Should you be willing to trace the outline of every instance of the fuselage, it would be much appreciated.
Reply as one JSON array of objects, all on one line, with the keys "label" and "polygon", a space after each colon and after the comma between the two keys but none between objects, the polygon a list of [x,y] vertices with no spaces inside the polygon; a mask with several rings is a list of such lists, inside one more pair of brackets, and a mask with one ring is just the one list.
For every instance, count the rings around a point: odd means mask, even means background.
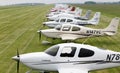
[{"label": "fuselage", "polygon": [[62,17],[60,18],[59,18],[54,21],[43,22],[43,24],[51,28],[53,28],[57,26],[57,25],[68,24],[69,23],[75,25],[86,25],[93,24],[88,21],[75,19],[75,18]]},{"label": "fuselage", "polygon": [[[101,29],[94,29],[86,27],[75,25],[71,25],[73,24],[69,25],[65,24],[66,25],[63,25],[59,27],[57,27],[53,29],[49,29],[41,30],[42,34],[48,37],[53,38],[60,38],[63,40],[74,40],[80,38],[93,37],[100,36],[104,36],[108,34],[104,34],[107,32],[105,30]],[[62,39],[62,38],[66,37],[68,37],[66,39]],[[73,39],[70,38],[73,37]]]},{"label": "fuselage", "polygon": [[120,54],[119,52],[109,51],[111,50],[99,49],[99,48],[87,45],[79,44],[69,43],[65,43],[67,44],[61,44],[50,47],[49,50],[44,51],[46,52],[39,52],[31,53],[20,55],[20,62],[21,62],[32,69],[46,71],[58,71],[58,69],[63,68],[75,68],[79,69],[88,70],[88,71],[101,69],[114,67],[119,66],[120,66]]}]

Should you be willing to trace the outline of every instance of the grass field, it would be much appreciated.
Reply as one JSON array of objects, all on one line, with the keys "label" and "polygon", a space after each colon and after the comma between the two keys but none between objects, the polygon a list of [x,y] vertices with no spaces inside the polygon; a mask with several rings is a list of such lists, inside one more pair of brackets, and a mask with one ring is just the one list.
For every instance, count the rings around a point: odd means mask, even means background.
[{"label": "grass field", "polygon": [[89,5],[76,5],[78,6],[85,9],[89,9],[94,11],[98,11],[102,12],[102,14],[113,17],[118,16],[116,17],[120,17],[120,4],[97,4],[93,5],[95,4],[91,4]]},{"label": "grass field", "polygon": [[[4,7],[0,7],[0,66],[0,73],[16,73],[16,62],[10,58],[16,55],[16,49],[18,48],[20,53],[23,54],[21,53],[35,52],[42,51],[51,46],[52,45],[41,45],[41,44],[38,39],[38,36],[37,31],[41,26],[41,25],[45,18],[45,14],[49,11],[50,8],[52,8],[52,5],[46,5],[42,6],[20,6],[14,7],[16,6]],[[120,53],[120,39],[119,41],[120,35],[120,30],[119,28],[117,35],[116,35],[112,37],[101,37],[91,38],[86,42],[84,43],[99,47],[104,48],[110,49],[115,51],[119,51]],[[89,27],[98,28],[104,28],[107,26],[114,15],[112,16],[108,15],[108,17],[106,12],[105,14],[107,15],[102,15],[101,18],[100,24],[97,26],[91,26]],[[98,71],[90,72],[93,73],[119,73],[120,71],[120,67],[116,67],[118,68],[107,69]],[[28,70],[29,70],[28,68],[21,64],[20,65],[20,73],[24,73]],[[76,42],[81,43],[86,39],[78,39],[80,40],[76,40]],[[57,40],[55,40],[54,43],[59,43],[63,41]],[[32,73],[36,73],[38,72],[34,72]],[[51,42],[51,39],[47,39],[50,40]],[[119,13],[120,12],[116,13],[119,14]],[[45,38],[43,37],[42,37],[43,39]],[[119,27],[120,29],[120,24]],[[115,8],[117,8],[116,6]],[[113,11],[112,9],[111,11]]]}]

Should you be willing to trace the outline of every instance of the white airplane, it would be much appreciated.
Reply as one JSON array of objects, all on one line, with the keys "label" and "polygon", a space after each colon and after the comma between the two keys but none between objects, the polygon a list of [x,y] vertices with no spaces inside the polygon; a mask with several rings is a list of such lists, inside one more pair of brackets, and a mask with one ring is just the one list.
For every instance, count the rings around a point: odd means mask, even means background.
[{"label": "white airplane", "polygon": [[74,14],[66,13],[68,12],[64,13],[66,12],[58,14],[57,14],[46,18],[51,21],[58,19],[60,17],[72,17],[70,18],[79,17],[81,15],[82,11],[80,8],[79,10],[77,10]]},{"label": "white airplane", "polygon": [[65,24],[58,26],[56,26],[56,27],[52,29],[38,30],[37,33],[38,31],[41,36],[41,33],[46,36],[52,38],[61,38],[63,40],[74,40],[80,38],[94,37],[97,36],[111,36],[116,34],[117,32],[119,22],[119,18],[117,17],[115,18],[113,18],[111,22],[108,26],[107,28],[101,29],[95,29],[87,27],[77,25],[69,24]]},{"label": "white airplane", "polygon": [[57,26],[58,25],[66,24],[67,23],[79,25],[97,25],[99,22],[101,13],[100,12],[96,12],[93,17],[92,19],[88,20],[81,20],[73,18],[67,17],[60,17],[54,21],[43,22],[43,25],[45,25],[51,28],[53,28]]},{"label": "white airplane", "polygon": [[19,53],[16,54],[18,55],[11,58],[16,61],[17,61],[17,73],[19,73],[19,62],[20,62],[30,68],[31,70],[26,72],[26,73],[30,73],[34,70],[38,71],[39,72],[44,72],[42,73],[53,71],[58,71],[60,73],[89,73],[90,71],[102,69],[115,67],[120,66],[120,52],[117,52],[109,50],[103,50],[103,49],[88,45],[82,44],[68,43],[65,43],[61,44],[55,45],[51,47],[43,52],[38,52],[23,54],[19,55]]},{"label": "white airplane", "polygon": [[56,4],[55,7],[50,10],[50,12],[55,12],[65,10],[70,8],[71,6],[64,4]]},{"label": "white airplane", "polygon": [[82,9],[80,9],[77,7],[78,8],[72,7],[72,9],[68,10],[70,9],[60,10],[59,10],[55,12],[51,12],[45,16],[47,17],[51,17],[55,15],[57,15],[63,13],[71,14],[75,15],[79,14],[80,16],[82,13]]}]

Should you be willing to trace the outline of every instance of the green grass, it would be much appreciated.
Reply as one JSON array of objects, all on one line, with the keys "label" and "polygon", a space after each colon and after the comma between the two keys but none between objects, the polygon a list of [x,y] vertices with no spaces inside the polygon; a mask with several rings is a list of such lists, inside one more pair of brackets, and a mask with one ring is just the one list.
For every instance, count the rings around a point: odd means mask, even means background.
[{"label": "green grass", "polygon": [[[16,6],[4,7],[0,7],[0,66],[0,73],[16,73],[16,62],[10,58],[16,55],[16,49],[18,48],[20,53],[37,52],[42,51],[51,46],[52,45],[43,45],[39,42],[38,37],[37,30],[41,27],[42,23],[43,22],[45,18],[45,14],[48,13],[49,9],[52,8],[52,5],[45,5],[41,6],[20,6],[14,7]],[[84,43],[99,47],[109,49],[116,51],[120,51],[120,44],[119,46],[120,40],[119,41],[120,36],[120,29],[118,31],[118,34],[112,37],[97,37],[88,39],[88,41]],[[91,26],[89,27],[96,28],[105,28],[109,23],[109,21],[113,18],[105,13],[105,15],[102,15],[101,18],[100,24],[97,26]],[[119,73],[120,69],[119,67],[116,68],[108,69],[92,72],[90,73]],[[24,73],[28,70],[30,70],[27,67],[21,64],[20,65],[20,73]],[[53,41],[55,44],[63,42],[59,39],[55,39],[57,40],[54,40]],[[79,39],[75,42],[81,43],[86,39]],[[42,39],[45,39],[44,35],[43,37],[42,35]],[[47,39],[50,41],[52,41],[51,39]],[[32,73],[36,73],[38,72],[34,72]],[[120,27],[120,25],[119,24],[119,29]],[[119,14],[119,13],[120,12],[116,13]],[[116,6],[115,8],[117,8]],[[113,11],[112,9],[111,11]],[[103,9],[104,11],[104,8]],[[114,17],[114,14],[113,15]]]},{"label": "green grass", "polygon": [[102,12],[102,14],[109,16],[116,17],[114,16],[120,17],[120,4],[90,4],[86,5],[76,5],[78,6],[85,9],[89,9],[94,11],[98,11]]}]

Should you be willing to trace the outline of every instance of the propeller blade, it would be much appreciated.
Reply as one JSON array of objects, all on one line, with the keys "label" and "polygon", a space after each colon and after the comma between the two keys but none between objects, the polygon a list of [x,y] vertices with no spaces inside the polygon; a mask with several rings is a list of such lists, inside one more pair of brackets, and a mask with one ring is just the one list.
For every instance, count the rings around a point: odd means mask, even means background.
[{"label": "propeller blade", "polygon": [[39,33],[39,42],[41,39],[41,30],[36,31]]},{"label": "propeller blade", "polygon": [[17,73],[19,73],[19,59],[17,62]]},{"label": "propeller blade", "polygon": [[[19,73],[19,64],[20,60],[18,58],[17,63],[17,73]],[[19,50],[17,48],[17,57],[20,58],[19,54]]]},{"label": "propeller blade", "polygon": [[19,57],[19,50],[17,48],[17,57]]},{"label": "propeller blade", "polygon": [[39,33],[39,40],[41,40],[41,30]]}]

